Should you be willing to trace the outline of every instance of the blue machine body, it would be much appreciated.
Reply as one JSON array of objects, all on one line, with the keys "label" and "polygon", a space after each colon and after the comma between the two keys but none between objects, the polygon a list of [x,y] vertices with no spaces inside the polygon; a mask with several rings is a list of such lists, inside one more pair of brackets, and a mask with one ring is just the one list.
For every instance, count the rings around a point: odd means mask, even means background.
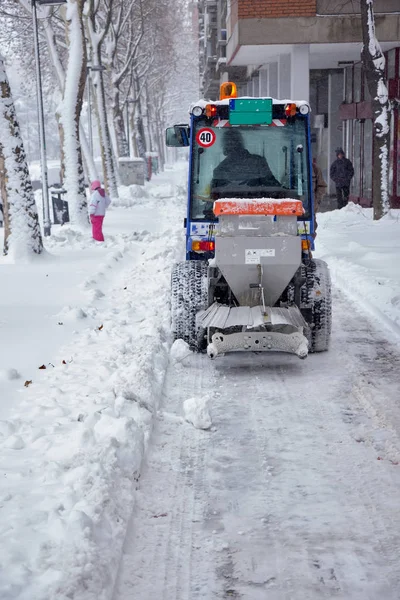
[{"label": "blue machine body", "polygon": [[[210,242],[215,242],[214,232],[218,219],[193,218],[192,213],[195,152],[198,148],[198,143],[196,139],[196,133],[199,127],[212,127],[217,120],[208,118],[204,115],[196,116],[192,112],[190,123],[188,191],[187,215],[185,220],[186,232],[186,260],[208,260],[214,257],[214,251]],[[310,250],[314,249],[314,241],[315,207],[313,183],[313,172],[311,150],[310,113],[304,114],[297,113],[292,119],[300,120],[304,122],[305,135],[307,175],[309,183],[307,193],[307,212],[304,218],[298,217],[298,229],[303,239],[308,241]],[[204,250],[194,250],[192,244],[196,242],[203,242],[210,245]],[[224,111],[229,120],[229,105],[224,104]],[[280,103],[278,106],[281,114],[284,105]],[[233,125],[240,130],[241,125]],[[273,104],[275,113],[277,105]],[[215,105],[220,105],[217,101]]]}]

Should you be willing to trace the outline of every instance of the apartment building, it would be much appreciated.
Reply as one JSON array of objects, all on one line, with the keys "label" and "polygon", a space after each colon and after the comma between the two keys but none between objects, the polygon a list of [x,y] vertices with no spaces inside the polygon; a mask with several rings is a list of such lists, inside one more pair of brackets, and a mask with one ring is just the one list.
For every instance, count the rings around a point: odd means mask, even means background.
[{"label": "apartment building", "polygon": [[[355,166],[352,194],[354,200],[367,205],[371,199],[372,180],[371,163],[373,138],[371,104],[360,60],[362,34],[358,0],[304,0],[295,4],[292,0],[199,0],[199,14],[201,86],[205,98],[216,98],[220,82],[232,79],[238,83],[242,95],[305,99],[310,102],[313,116],[313,151],[328,181],[329,166],[335,157],[335,148],[342,145]],[[391,98],[400,100],[400,0],[374,0],[376,23],[376,33],[387,58],[387,73]],[[399,110],[395,107],[391,127],[391,194],[393,205],[400,205],[400,129]]]}]

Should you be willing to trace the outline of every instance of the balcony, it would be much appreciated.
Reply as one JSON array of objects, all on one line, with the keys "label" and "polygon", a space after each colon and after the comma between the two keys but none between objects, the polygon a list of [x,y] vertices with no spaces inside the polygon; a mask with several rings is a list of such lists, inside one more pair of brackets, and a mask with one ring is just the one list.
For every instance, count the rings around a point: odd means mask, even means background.
[{"label": "balcony", "polygon": [[[335,2],[332,0],[317,0],[317,15],[331,15],[360,14],[359,6],[359,2]],[[385,13],[396,13],[400,12],[399,0],[374,0],[374,14]]]},{"label": "balcony", "polygon": [[[310,69],[320,69],[337,68],[341,61],[360,61],[360,49],[362,38],[360,15],[356,13],[357,1],[349,2],[342,0],[318,0],[317,5],[318,15],[313,17],[286,16],[282,17],[240,17],[232,11],[228,18],[227,64],[233,66],[255,65],[276,61],[278,56],[292,54],[297,46],[307,45],[309,49],[309,61]],[[400,0],[374,0],[376,34],[384,52],[399,45],[400,17]]]}]

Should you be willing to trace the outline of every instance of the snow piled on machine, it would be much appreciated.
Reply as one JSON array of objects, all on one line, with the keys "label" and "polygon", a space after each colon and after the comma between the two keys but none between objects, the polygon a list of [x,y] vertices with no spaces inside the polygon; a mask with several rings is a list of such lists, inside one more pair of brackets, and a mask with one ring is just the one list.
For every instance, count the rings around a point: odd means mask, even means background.
[{"label": "snow piled on machine", "polygon": [[[201,99],[196,102],[192,103],[189,108],[189,113],[191,114],[194,108],[198,106],[204,109],[209,104],[220,106],[228,106],[232,98],[227,98],[222,100],[211,100]],[[292,103],[296,104],[297,108],[305,105],[309,107],[309,102],[304,100],[275,99],[270,97],[257,97],[257,99],[266,100],[272,100],[273,104],[285,105]],[[241,96],[237,99],[245,100],[246,99],[250,100],[254,100],[254,97],[246,96]]]}]

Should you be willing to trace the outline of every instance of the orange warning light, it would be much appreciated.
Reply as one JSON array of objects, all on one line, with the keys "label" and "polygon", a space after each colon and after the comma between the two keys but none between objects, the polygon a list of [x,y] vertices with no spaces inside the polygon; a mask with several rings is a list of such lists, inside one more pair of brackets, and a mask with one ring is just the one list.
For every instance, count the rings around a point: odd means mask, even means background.
[{"label": "orange warning light", "polygon": [[233,98],[237,98],[237,87],[235,83],[231,82],[226,82],[220,85],[220,100],[228,99]]}]

